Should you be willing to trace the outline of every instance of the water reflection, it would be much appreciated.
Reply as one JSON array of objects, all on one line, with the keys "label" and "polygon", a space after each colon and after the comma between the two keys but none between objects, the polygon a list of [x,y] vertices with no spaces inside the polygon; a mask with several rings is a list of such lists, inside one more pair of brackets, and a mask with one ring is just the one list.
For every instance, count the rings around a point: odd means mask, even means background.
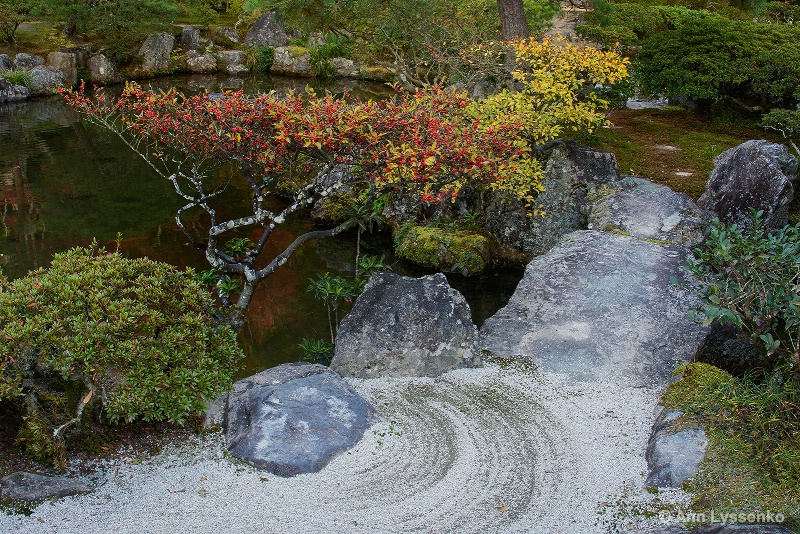
[{"label": "water reflection", "polygon": [[[86,123],[57,97],[0,106],[0,221],[4,238],[0,242],[0,264],[6,276],[14,278],[48,264],[53,254],[75,246],[88,246],[94,239],[112,250],[117,233],[124,235],[120,251],[129,258],[146,256],[184,268],[208,269],[203,253],[193,248],[173,220],[180,203],[169,183],[155,175],[144,162],[132,153],[115,135]],[[341,276],[352,275],[355,252],[355,234],[346,234],[302,247],[287,264],[259,286],[240,340],[247,354],[243,375],[280,363],[298,360],[301,338],[326,338],[328,334],[326,309],[306,291],[309,279],[326,270]],[[147,81],[146,85],[154,89],[174,87],[187,92],[241,88],[249,92],[275,90],[280,93],[303,90],[309,80],[191,76]],[[480,278],[451,277],[451,283],[465,294],[479,323],[507,301],[521,273],[492,273]],[[291,219],[272,234],[266,255],[275,255],[298,235],[313,227],[308,217],[301,216]],[[390,238],[385,235],[370,235],[363,244],[363,254],[387,254],[397,273],[423,275],[425,271],[392,258]],[[346,90],[361,98],[385,96],[389,89],[382,85],[345,80],[315,86],[339,94]],[[228,209],[235,210],[245,199],[233,186],[226,191]],[[184,221],[200,235],[205,235],[205,221],[199,214]],[[235,168],[221,168],[217,180],[231,183]]]}]

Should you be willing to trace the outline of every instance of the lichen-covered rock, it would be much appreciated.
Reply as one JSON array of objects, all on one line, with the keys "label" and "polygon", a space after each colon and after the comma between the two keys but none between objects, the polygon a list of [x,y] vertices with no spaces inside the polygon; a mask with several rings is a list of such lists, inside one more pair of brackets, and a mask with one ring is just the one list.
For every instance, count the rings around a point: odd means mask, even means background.
[{"label": "lichen-covered rock", "polygon": [[15,65],[7,54],[0,54],[0,74],[4,71],[13,70],[15,69]]},{"label": "lichen-covered rock", "polygon": [[37,66],[45,65],[45,60],[42,56],[29,54],[25,53],[20,53],[16,55],[14,60],[15,68],[21,70],[30,70]]},{"label": "lichen-covered rock", "polygon": [[[532,259],[508,304],[485,322],[481,330],[481,347],[499,356],[529,358],[547,371],[566,374],[576,380],[597,381],[625,378],[645,385],[660,386],[669,382],[677,362],[692,358],[708,330],[690,319],[687,311],[700,303],[690,289],[692,280],[684,268],[691,256],[689,249],[674,245],[660,245],[617,234],[588,230],[571,233],[546,254]],[[674,276],[679,285],[670,282]]]},{"label": "lichen-covered rock", "polygon": [[284,26],[283,22],[276,12],[269,12],[258,19],[255,23],[250,31],[245,38],[244,45],[256,48],[268,46],[276,47],[280,47],[288,44],[290,37]]},{"label": "lichen-covered rock", "polygon": [[28,85],[32,95],[37,96],[50,95],[56,92],[58,87],[64,84],[64,76],[62,72],[54,67],[40,65],[33,68],[29,71],[31,75],[30,81]]},{"label": "lichen-covered rock", "polygon": [[201,38],[200,31],[197,27],[191,26],[183,26],[181,33],[181,45],[185,51],[193,50],[197,50],[201,43]]},{"label": "lichen-covered rock", "polygon": [[74,87],[77,83],[77,61],[75,53],[59,52],[54,52],[47,55],[47,65],[59,70],[63,75],[63,82],[65,86]]},{"label": "lichen-covered rock", "polygon": [[683,482],[694,477],[698,471],[708,445],[708,440],[702,427],[692,425],[678,427],[675,422],[684,413],[677,410],[662,410],[654,424],[646,451],[646,457],[649,473],[645,482],[647,486],[662,488],[679,488]]},{"label": "lichen-covered rock", "polygon": [[584,147],[575,143],[555,142],[546,156],[545,175],[543,182],[544,192],[539,195],[535,207],[539,211],[544,212],[544,216],[528,216],[528,211],[521,202],[497,195],[487,204],[485,229],[504,247],[534,255],[542,254],[551,248],[563,235],[586,227],[585,216],[582,211],[587,195],[595,188],[613,186],[619,182],[614,155],[609,152]]},{"label": "lichen-covered rock", "polygon": [[170,60],[175,41],[175,37],[170,34],[162,32],[156,32],[150,34],[145,40],[138,53],[143,59],[141,70],[144,75],[156,75],[169,73],[171,69]]},{"label": "lichen-covered rock", "polygon": [[451,272],[462,272],[466,275],[471,274],[478,274],[484,270],[490,258],[490,242],[485,236],[465,231],[419,226],[400,229],[396,237],[396,243],[395,250],[399,257],[409,260],[421,265]]},{"label": "lichen-covered rock", "polygon": [[670,188],[641,179],[630,177],[631,188],[606,196],[588,204],[588,228],[627,234],[641,239],[665,242],[692,247],[704,241],[710,219],[709,213],[698,208],[688,195],[674,192]]},{"label": "lichen-covered rock", "polygon": [[706,190],[698,201],[698,205],[716,215],[722,222],[746,227],[751,224],[751,209],[764,211],[762,220],[765,228],[772,229],[784,226],[788,221],[788,206],[794,196],[793,181],[797,172],[798,162],[788,151],[785,146],[763,140],[750,140],[724,152],[715,158],[715,166],[706,185]]},{"label": "lichen-covered rock", "polygon": [[330,62],[339,77],[355,78],[359,76],[360,72],[358,67],[351,59],[340,57],[335,57],[330,60]]},{"label": "lichen-covered rock", "polygon": [[0,103],[21,101],[30,97],[30,91],[27,87],[19,85],[15,85],[2,78],[0,73]]},{"label": "lichen-covered rock", "polygon": [[247,55],[244,51],[238,50],[223,50],[217,53],[217,56],[223,70],[229,74],[234,75],[243,74],[249,72],[249,68],[245,64]]},{"label": "lichen-covered rock", "polygon": [[92,488],[80,481],[72,478],[60,476],[48,476],[25,472],[16,472],[0,479],[0,499],[7,499],[15,501],[22,501],[33,502],[51,498],[59,498],[78,494],[91,492]]},{"label": "lichen-covered rock", "polygon": [[217,71],[217,59],[211,54],[201,54],[194,50],[188,51],[186,56],[187,70],[192,73],[211,73]]},{"label": "lichen-covered rock", "polygon": [[227,39],[233,43],[239,43],[240,41],[239,37],[236,31],[233,27],[228,26],[224,26],[217,30],[217,34]]},{"label": "lichen-covered rock", "polygon": [[374,408],[340,377],[324,366],[300,363],[282,365],[262,372],[252,377],[236,382],[227,399],[226,439],[229,452],[256,467],[284,477],[319,471],[337,454],[355,445],[377,418]]},{"label": "lichen-covered rock", "polygon": [[110,84],[123,82],[123,78],[120,74],[116,66],[112,60],[103,54],[96,54],[89,59],[90,78],[93,83],[100,84]]},{"label": "lichen-covered rock", "polygon": [[436,377],[452,369],[481,366],[477,342],[477,330],[471,319],[470,309],[464,297],[451,287],[442,273],[418,278],[403,277],[392,273],[378,273],[371,277],[362,295],[358,297],[352,310],[342,321],[336,337],[336,350],[330,368],[342,375],[364,378],[412,376]]},{"label": "lichen-covered rock", "polygon": [[274,53],[274,59],[270,71],[272,74],[301,77],[309,77],[313,76],[311,68],[309,51],[305,48],[297,46],[287,46],[285,47],[276,47]]}]

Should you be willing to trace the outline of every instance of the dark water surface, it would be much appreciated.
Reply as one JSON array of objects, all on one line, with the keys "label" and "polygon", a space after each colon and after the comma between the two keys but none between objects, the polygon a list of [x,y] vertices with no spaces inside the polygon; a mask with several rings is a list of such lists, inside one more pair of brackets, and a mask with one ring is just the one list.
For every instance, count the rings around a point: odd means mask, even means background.
[{"label": "dark water surface", "polygon": [[[4,238],[0,242],[0,265],[8,278],[22,277],[29,270],[48,265],[53,254],[77,245],[88,246],[94,239],[112,250],[118,232],[123,236],[120,251],[129,258],[145,256],[179,266],[205,270],[208,266],[202,253],[189,245],[173,220],[180,201],[169,183],[157,176],[113,134],[83,122],[58,98],[46,98],[15,104],[0,105],[0,221]],[[253,301],[240,341],[247,355],[241,375],[300,358],[299,342],[304,338],[328,338],[327,315],[323,304],[306,292],[309,279],[322,272],[343,275],[352,274],[355,252],[355,233],[307,244],[294,254],[288,263],[262,283]],[[479,325],[508,301],[522,273],[518,271],[495,271],[474,278],[448,274],[451,284],[465,295],[472,308],[474,319]],[[160,90],[173,86],[185,92],[242,88],[247,92],[303,90],[308,80],[256,78],[244,79],[209,76],[183,76],[142,83]],[[394,259],[388,235],[374,234],[365,237],[364,254],[386,254],[396,273],[418,276],[432,272]],[[307,215],[295,217],[272,234],[267,253],[277,253],[297,236],[313,227]],[[386,86],[345,80],[314,87],[339,94],[346,91],[363,98],[381,98],[387,94]],[[230,203],[246,202],[246,193],[230,190]],[[221,170],[220,180],[230,179],[235,169]],[[202,233],[203,220],[190,221]]]}]

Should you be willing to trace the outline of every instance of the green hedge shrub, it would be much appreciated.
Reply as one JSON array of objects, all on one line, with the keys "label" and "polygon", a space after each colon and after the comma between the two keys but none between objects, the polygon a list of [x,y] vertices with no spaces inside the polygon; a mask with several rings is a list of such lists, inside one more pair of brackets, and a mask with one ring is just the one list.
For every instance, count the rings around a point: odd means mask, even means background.
[{"label": "green hedge shrub", "polygon": [[30,452],[39,457],[57,457],[63,454],[63,431],[80,429],[84,413],[92,412],[113,424],[138,419],[183,422],[191,413],[204,410],[206,401],[229,389],[236,363],[242,356],[231,329],[213,324],[213,299],[194,279],[193,273],[180,271],[169,265],[145,259],[128,259],[98,250],[77,248],[55,255],[50,268],[38,270],[12,282],[2,281],[0,296],[0,406],[24,405],[25,417],[20,433]]},{"label": "green hedge shrub", "polygon": [[786,227],[768,234],[761,227],[760,212],[756,212],[752,228],[745,230],[734,225],[726,226],[718,220],[713,220],[711,232],[704,248],[695,250],[696,259],[689,266],[698,281],[698,294],[704,304],[696,313],[695,318],[705,324],[716,322],[737,326],[752,344],[763,349],[762,366],[768,377],[772,375],[787,385],[800,385],[800,224]]}]

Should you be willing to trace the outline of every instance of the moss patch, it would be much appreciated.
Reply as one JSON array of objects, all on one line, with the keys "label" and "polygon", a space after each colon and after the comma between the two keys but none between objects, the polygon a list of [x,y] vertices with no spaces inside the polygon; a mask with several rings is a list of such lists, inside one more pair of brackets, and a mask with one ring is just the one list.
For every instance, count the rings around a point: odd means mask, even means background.
[{"label": "moss patch", "polygon": [[418,226],[413,226],[396,231],[395,247],[398,256],[422,265],[448,271],[466,270],[470,274],[476,274],[482,272],[485,268],[489,258],[489,240],[482,235],[459,230]]},{"label": "moss patch", "polygon": [[682,377],[670,385],[661,402],[667,408],[685,411],[686,424],[698,424],[705,428],[709,443],[705,458],[696,477],[686,482],[683,488],[694,494],[692,508],[699,514],[713,511],[716,516],[727,513],[753,513],[770,511],[774,514],[782,514],[786,519],[785,526],[795,529],[800,527],[800,416],[795,405],[782,395],[761,386],[736,378],[724,371],[705,363],[693,363],[681,367],[675,372]]}]

